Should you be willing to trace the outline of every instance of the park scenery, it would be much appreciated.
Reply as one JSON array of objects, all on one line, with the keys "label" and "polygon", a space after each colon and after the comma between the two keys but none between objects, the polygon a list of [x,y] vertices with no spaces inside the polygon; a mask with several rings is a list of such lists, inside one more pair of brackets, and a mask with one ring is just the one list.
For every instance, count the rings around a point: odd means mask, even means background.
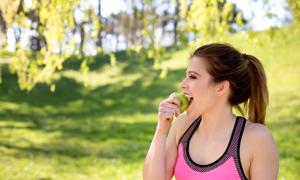
[{"label": "park scenery", "polygon": [[233,0],[203,0],[199,1],[181,0],[24,0],[1,0],[0,7],[0,179],[6,180],[15,179],[29,180],[34,179],[44,180],[57,179],[96,179],[137,180],[142,179],[143,163],[157,125],[157,113],[159,102],[167,97],[173,92],[180,92],[179,82],[186,77],[185,72],[190,55],[194,49],[206,43],[217,42],[229,43],[244,53],[252,54],[261,60],[266,72],[270,101],[267,110],[266,125],[272,134],[280,152],[280,158],[278,180],[300,180],[300,9],[300,2],[296,0],[247,0],[243,1]]}]

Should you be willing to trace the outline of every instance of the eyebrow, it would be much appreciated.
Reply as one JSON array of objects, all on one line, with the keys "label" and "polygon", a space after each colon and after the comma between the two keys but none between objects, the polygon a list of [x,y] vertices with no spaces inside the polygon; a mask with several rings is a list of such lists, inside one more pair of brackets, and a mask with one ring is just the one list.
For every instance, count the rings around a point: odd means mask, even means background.
[{"label": "eyebrow", "polygon": [[199,75],[201,75],[195,71],[193,71],[189,70],[191,71],[186,71],[186,73],[193,73]]}]

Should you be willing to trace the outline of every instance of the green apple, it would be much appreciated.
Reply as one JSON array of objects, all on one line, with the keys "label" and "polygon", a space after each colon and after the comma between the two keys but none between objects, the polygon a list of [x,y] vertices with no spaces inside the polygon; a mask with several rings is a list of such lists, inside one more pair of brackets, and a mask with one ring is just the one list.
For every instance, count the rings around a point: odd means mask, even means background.
[{"label": "green apple", "polygon": [[188,107],[188,98],[185,94],[181,92],[177,93],[178,92],[174,92],[169,96],[174,97],[175,97],[179,99],[180,103],[180,113],[184,112]]}]

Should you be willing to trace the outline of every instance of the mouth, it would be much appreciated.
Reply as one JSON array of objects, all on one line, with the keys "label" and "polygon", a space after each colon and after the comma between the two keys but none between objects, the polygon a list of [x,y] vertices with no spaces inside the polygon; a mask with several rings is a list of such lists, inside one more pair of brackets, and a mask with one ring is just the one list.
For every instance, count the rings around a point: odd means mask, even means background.
[{"label": "mouth", "polygon": [[192,96],[186,95],[188,98],[188,104],[189,106],[192,102],[193,100],[193,97]]}]

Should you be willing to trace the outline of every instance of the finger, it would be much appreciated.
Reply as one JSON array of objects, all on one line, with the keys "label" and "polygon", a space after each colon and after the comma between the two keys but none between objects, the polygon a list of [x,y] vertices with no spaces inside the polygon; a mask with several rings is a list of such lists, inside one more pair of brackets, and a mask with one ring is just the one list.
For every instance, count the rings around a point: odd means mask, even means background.
[{"label": "finger", "polygon": [[160,117],[168,119],[172,119],[174,115],[172,114],[174,113],[166,112],[160,112]]},{"label": "finger", "polygon": [[180,100],[178,98],[174,97],[170,97],[167,99],[169,103],[170,102],[172,104],[174,104],[178,106],[179,108],[180,106]]},{"label": "finger", "polygon": [[174,116],[177,117],[180,113],[178,110],[174,109],[168,109],[162,108],[160,112],[161,113],[167,113],[171,115],[169,116],[173,116],[172,117]]},{"label": "finger", "polygon": [[179,107],[175,109],[176,111],[175,110],[176,117],[180,115],[178,114],[182,114],[180,112],[180,108]]},{"label": "finger", "polygon": [[158,111],[167,111],[170,112],[168,111],[176,113],[180,113],[180,109],[175,105],[171,105],[173,104],[169,105],[163,105],[158,108]]},{"label": "finger", "polygon": [[180,107],[180,100],[178,98],[174,97],[170,97],[162,101],[159,105],[168,104],[173,104],[179,107]]},{"label": "finger", "polygon": [[177,112],[175,109],[171,108],[160,108],[159,111],[161,113],[165,113],[176,114]]},{"label": "finger", "polygon": [[180,107],[175,104],[167,103],[163,104],[162,103],[162,107],[166,107],[175,109],[179,109]]},{"label": "finger", "polygon": [[164,112],[165,109],[165,111],[169,111],[173,112],[176,117],[177,117],[180,113],[181,115],[180,110],[176,105],[174,105],[170,107],[166,106],[164,106],[162,107]]},{"label": "finger", "polygon": [[179,108],[177,111],[176,109],[175,117],[177,117],[181,114]]},{"label": "finger", "polygon": [[169,107],[175,109],[175,114],[179,115],[180,113],[180,107],[174,104],[172,104],[168,103],[168,104],[165,105],[167,106],[163,105],[163,107]]}]

